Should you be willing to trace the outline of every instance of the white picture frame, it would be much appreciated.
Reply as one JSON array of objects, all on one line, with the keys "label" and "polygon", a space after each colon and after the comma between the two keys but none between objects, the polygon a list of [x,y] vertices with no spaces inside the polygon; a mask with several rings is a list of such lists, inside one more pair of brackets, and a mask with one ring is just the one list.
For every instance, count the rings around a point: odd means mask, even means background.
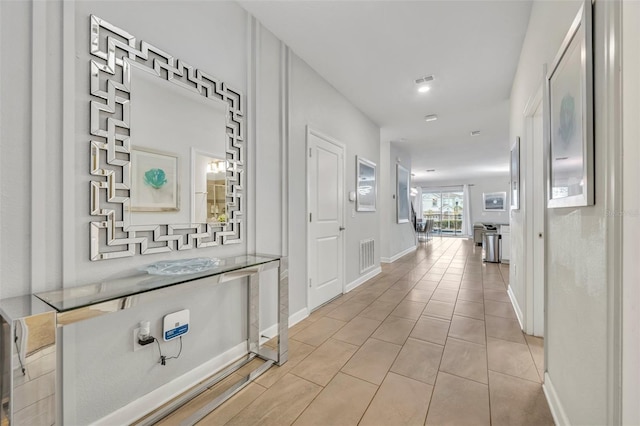
[{"label": "white picture frame", "polygon": [[489,192],[487,193],[483,193],[483,210],[497,212],[506,211],[506,202],[507,192]]},{"label": "white picture frame", "polygon": [[510,190],[511,210],[518,210],[520,207],[520,138],[517,136],[510,153]]},{"label": "white picture frame", "polygon": [[410,175],[409,171],[401,165],[397,163],[396,168],[396,179],[397,177],[396,193],[397,223],[408,223],[410,220]]},{"label": "white picture frame", "polygon": [[376,164],[364,158],[358,156],[356,159],[356,211],[361,212],[375,212],[376,210],[377,187],[376,168]]},{"label": "white picture frame", "polygon": [[136,147],[131,149],[131,189],[130,194],[131,212],[160,212],[179,211],[179,189],[178,156],[172,153]]},{"label": "white picture frame", "polygon": [[548,193],[547,207],[554,208],[589,206],[595,204],[594,177],[593,93],[592,11],[591,0],[586,0],[581,7],[564,40],[549,71],[546,81],[546,128],[548,132]]}]

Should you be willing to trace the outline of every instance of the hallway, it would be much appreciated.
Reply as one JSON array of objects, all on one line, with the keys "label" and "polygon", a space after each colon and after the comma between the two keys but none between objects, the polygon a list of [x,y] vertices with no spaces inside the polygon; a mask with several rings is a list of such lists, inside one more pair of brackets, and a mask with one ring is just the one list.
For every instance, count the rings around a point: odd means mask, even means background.
[{"label": "hallway", "polygon": [[[384,264],[382,274],[324,306],[290,329],[290,359],[283,367],[274,367],[198,424],[269,425],[365,425],[444,424],[542,425],[554,424],[541,387],[544,368],[542,339],[524,335],[521,331],[507,295],[508,265],[482,264],[482,247],[475,247],[470,240],[436,238],[428,243],[421,243],[416,251],[391,264]],[[167,418],[162,424],[176,424],[217,396],[223,390],[212,388]],[[227,380],[238,380],[238,373]]]}]

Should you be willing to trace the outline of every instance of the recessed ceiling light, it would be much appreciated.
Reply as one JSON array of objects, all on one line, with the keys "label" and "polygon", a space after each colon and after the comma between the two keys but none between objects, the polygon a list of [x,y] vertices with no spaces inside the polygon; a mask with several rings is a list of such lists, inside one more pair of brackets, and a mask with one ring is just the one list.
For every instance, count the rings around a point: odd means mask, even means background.
[{"label": "recessed ceiling light", "polygon": [[424,117],[425,121],[429,122],[432,121],[436,121],[438,118],[439,117],[435,114],[429,114],[431,115],[427,115]]},{"label": "recessed ceiling light", "polygon": [[425,93],[429,91],[430,89],[431,88],[427,85],[423,85],[418,88],[418,92],[423,93]]},{"label": "recessed ceiling light", "polygon": [[480,134],[480,130],[475,130],[470,132],[471,136],[478,136]]},{"label": "recessed ceiling light", "polygon": [[433,169],[427,169],[426,172],[434,172],[437,170]]}]

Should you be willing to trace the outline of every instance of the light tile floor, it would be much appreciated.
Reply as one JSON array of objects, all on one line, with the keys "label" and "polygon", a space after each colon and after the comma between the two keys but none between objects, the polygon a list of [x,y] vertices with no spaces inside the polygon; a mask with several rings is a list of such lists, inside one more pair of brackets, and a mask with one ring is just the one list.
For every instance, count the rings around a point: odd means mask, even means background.
[{"label": "light tile floor", "polygon": [[[383,272],[359,287],[315,311],[307,318],[290,329],[290,360],[281,367],[274,367],[201,421],[199,425],[424,425],[551,425],[553,421],[541,387],[543,375],[543,340],[522,334],[507,294],[508,265],[483,264],[481,249],[468,240],[436,238],[427,243],[421,243],[417,251],[383,267]],[[164,420],[163,424],[176,424],[220,393],[213,388]]]}]

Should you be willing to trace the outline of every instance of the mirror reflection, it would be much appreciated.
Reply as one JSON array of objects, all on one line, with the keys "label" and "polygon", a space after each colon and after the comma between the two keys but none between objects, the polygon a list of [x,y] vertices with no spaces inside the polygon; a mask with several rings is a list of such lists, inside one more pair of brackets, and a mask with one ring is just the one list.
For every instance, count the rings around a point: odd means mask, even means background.
[{"label": "mirror reflection", "polygon": [[226,160],[209,155],[204,153],[196,152],[193,166],[194,174],[193,182],[194,186],[193,197],[194,201],[192,222],[196,223],[227,223],[226,195]]}]

